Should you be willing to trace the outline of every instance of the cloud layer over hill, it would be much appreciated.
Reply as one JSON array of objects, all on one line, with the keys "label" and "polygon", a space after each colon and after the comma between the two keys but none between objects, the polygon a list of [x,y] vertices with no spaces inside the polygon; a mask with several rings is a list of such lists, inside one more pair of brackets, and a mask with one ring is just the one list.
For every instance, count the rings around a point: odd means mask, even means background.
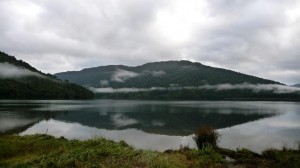
[{"label": "cloud layer over hill", "polygon": [[270,91],[277,94],[289,93],[293,93],[298,92],[300,95],[300,88],[293,87],[281,85],[271,84],[251,84],[246,83],[242,84],[226,84],[208,85],[204,85],[196,87],[183,86],[181,87],[178,86],[174,87],[167,87],[169,88],[162,87],[142,88],[113,88],[109,87],[101,88],[92,88],[92,87],[89,89],[96,93],[112,93],[133,92],[145,92],[161,90],[172,90],[193,89],[203,89],[219,91],[228,90],[236,90],[234,89],[242,90],[246,89],[248,90],[252,90],[253,92]]},{"label": "cloud layer over hill", "polygon": [[43,76],[35,72],[33,72],[27,69],[20,67],[18,67],[12,64],[6,63],[0,63],[0,78],[19,78],[23,77],[32,76],[42,77]]}]

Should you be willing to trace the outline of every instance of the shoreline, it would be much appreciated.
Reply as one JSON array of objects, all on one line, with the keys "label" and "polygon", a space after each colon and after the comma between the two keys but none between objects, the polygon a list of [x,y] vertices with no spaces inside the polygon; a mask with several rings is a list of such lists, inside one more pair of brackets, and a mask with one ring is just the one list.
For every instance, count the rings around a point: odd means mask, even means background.
[{"label": "shoreline", "polygon": [[280,150],[272,149],[265,150],[262,154],[258,154],[246,149],[231,150],[222,148],[213,149],[208,147],[200,150],[184,148],[177,150],[168,150],[164,152],[151,151],[147,150],[139,150],[130,146],[123,141],[115,142],[108,140],[102,138],[82,141],[78,140],[68,140],[62,137],[58,138],[43,134],[37,134],[24,136],[16,135],[8,135],[0,136],[0,167],[43,167],[41,166],[52,167],[283,167],[297,167],[300,163],[300,144],[297,150],[284,147]]}]

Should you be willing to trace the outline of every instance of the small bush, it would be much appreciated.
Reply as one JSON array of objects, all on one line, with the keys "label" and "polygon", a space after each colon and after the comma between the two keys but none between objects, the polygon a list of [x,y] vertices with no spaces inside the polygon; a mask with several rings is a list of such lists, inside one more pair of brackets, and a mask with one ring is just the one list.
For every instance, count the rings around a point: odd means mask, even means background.
[{"label": "small bush", "polygon": [[200,127],[195,133],[195,134],[193,138],[197,145],[198,149],[202,149],[206,147],[210,147],[215,148],[217,147],[217,141],[219,137],[219,135],[215,128],[207,127]]}]

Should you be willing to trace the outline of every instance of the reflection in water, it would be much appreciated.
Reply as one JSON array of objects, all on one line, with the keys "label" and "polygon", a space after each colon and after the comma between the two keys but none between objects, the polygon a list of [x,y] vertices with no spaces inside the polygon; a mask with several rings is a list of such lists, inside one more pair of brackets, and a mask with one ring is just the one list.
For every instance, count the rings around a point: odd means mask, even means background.
[{"label": "reflection in water", "polygon": [[[253,107],[241,104],[234,104],[230,106],[223,102],[215,102],[212,104],[209,102],[166,102],[144,101],[117,101],[108,100],[104,101],[96,101],[95,103],[85,104],[65,104],[61,105],[53,104],[43,108],[35,109],[38,111],[50,111],[54,110],[62,112],[54,118],[63,121],[80,123],[87,126],[100,128],[113,129],[120,129],[135,128],[150,133],[173,135],[189,135],[200,126],[205,125],[212,125],[217,128],[224,128],[244,123],[262,118],[269,117],[279,113],[278,109],[263,107]],[[224,104],[226,108],[224,108],[219,104]]]},{"label": "reflection in water", "polygon": [[14,103],[9,102],[7,103],[3,103],[6,101],[1,101],[0,104],[0,135],[3,134],[8,134],[17,133],[26,130],[28,127],[33,125],[39,121],[44,119],[48,119],[54,116],[52,113],[46,112],[40,112],[38,113],[33,111],[32,109],[37,107],[39,106],[38,104],[34,105],[25,103],[24,102],[20,103],[15,103],[18,101],[13,101]]},{"label": "reflection in water", "polygon": [[197,101],[138,101],[116,100],[100,100],[78,101],[57,100],[55,101],[0,101],[0,132],[5,133],[24,132],[21,134],[43,133],[70,138],[85,139],[93,137],[100,136],[117,141],[124,140],[128,143],[138,148],[147,149],[163,150],[172,148],[177,149],[181,145],[187,145],[193,148],[194,144],[191,135],[196,128],[202,125],[212,125],[216,127],[222,135],[221,140],[219,144],[223,147],[234,149],[241,147],[245,147],[259,152],[264,149],[270,147],[281,147],[284,145],[292,147],[296,147],[297,143],[300,139],[300,116],[300,104],[287,102],[263,102]]},{"label": "reflection in water", "polygon": [[0,118],[0,133],[3,133],[11,131],[12,133],[12,130],[17,130],[17,129],[25,127],[33,124],[39,121],[41,119],[37,118],[29,119],[13,118],[15,119],[7,118]]},{"label": "reflection in water", "polygon": [[83,126],[77,123],[67,123],[55,120],[51,120],[47,121],[44,120],[23,132],[21,135],[25,135],[39,133],[46,133],[53,136],[58,137],[63,136],[68,139],[77,139],[84,140],[97,137],[102,137],[113,140],[117,142],[124,140],[130,145],[139,149],[148,149],[153,150],[164,151],[168,149],[179,149],[180,145],[187,146],[192,148],[196,146],[195,145],[191,137],[192,136],[173,136],[154,134],[146,133],[140,130],[134,129],[117,130],[113,130],[99,129],[91,127]]},{"label": "reflection in water", "polygon": [[268,148],[281,148],[285,146],[293,148],[297,148],[300,143],[300,115],[299,111],[295,112],[292,111],[278,116],[264,119],[256,121],[219,130],[222,138],[220,142],[220,145],[231,149],[235,149],[239,147],[245,147],[257,152],[261,152],[261,150]]},{"label": "reflection in water", "polygon": [[118,113],[115,114],[111,116],[111,121],[113,122],[113,126],[114,124],[117,128],[121,127],[128,126],[139,123],[137,120],[130,118],[122,114]]}]

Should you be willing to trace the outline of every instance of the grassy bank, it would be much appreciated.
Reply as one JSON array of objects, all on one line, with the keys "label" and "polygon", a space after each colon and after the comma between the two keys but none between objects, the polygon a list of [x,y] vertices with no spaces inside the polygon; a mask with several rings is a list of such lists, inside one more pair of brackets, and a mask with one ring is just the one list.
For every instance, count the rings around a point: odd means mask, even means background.
[{"label": "grassy bank", "polygon": [[278,150],[268,150],[259,155],[245,149],[234,151],[218,148],[214,149],[209,147],[204,148],[200,150],[192,149],[183,149],[176,151],[167,151],[163,153],[143,150],[137,150],[129,146],[123,142],[117,143],[103,139],[97,139],[85,141],[71,140],[67,140],[63,138],[56,138],[46,135],[18,136],[10,135],[8,136],[0,136],[0,167],[273,167],[298,167],[300,164],[300,154],[299,150],[292,150],[288,149]]}]

